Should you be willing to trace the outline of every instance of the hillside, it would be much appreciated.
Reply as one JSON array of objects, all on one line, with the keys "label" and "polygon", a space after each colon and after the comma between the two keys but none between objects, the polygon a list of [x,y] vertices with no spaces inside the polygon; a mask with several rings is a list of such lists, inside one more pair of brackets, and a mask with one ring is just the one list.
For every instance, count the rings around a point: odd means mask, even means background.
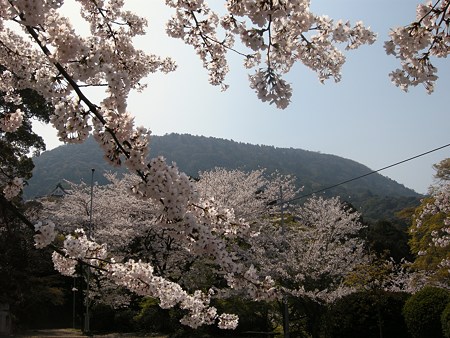
[{"label": "hillside", "polygon": [[[266,168],[268,172],[278,171],[285,174],[292,174],[297,177],[298,185],[304,187],[303,193],[308,194],[370,172],[369,168],[357,162],[336,156],[298,149],[249,144],[209,137],[174,134],[160,136],[152,136],[151,156],[163,155],[168,161],[174,161],[182,171],[193,177],[198,176],[198,172],[218,167],[233,169],[251,170],[259,168]],[[49,194],[56,185],[64,179],[75,182],[82,180],[89,182],[92,167],[96,169],[96,181],[100,184],[106,183],[100,173],[106,170],[118,170],[106,164],[99,147],[91,137],[85,143],[78,145],[64,145],[46,152],[34,159],[35,165],[33,176],[25,190],[25,197],[29,198]],[[416,205],[420,195],[414,191],[380,174],[374,174],[322,192],[326,196],[341,196],[364,212],[371,208],[380,211],[376,201],[383,200],[383,210],[389,212],[390,208],[397,209],[407,206]]]}]

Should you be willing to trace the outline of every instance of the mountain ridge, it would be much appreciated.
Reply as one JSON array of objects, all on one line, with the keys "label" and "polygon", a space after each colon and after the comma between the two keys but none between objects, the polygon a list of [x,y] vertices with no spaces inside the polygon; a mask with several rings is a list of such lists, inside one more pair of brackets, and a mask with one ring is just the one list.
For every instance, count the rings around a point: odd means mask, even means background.
[{"label": "mountain ridge", "polygon": [[[248,171],[264,167],[268,173],[276,171],[296,176],[299,187],[303,187],[303,196],[316,192],[328,197],[338,195],[359,207],[374,197],[385,199],[399,198],[414,201],[418,200],[422,195],[389,178],[377,173],[366,175],[373,171],[359,162],[333,155],[300,149],[275,147],[266,145],[256,145],[211,137],[172,133],[161,136],[151,136],[151,157],[164,156],[168,162],[176,162],[179,169],[192,177],[197,177],[199,171],[206,171],[218,167]],[[96,168],[96,180],[100,184],[106,183],[101,174],[104,170],[125,172],[124,168],[114,168],[105,161],[99,145],[91,137],[82,144],[66,144],[43,153],[34,159],[35,169],[23,196],[29,198],[49,194],[54,187],[64,179],[77,183],[81,180],[90,182],[91,168]],[[332,189],[321,190],[334,185]],[[352,180],[360,176],[365,176],[356,180]],[[338,184],[347,181],[345,184]]]}]

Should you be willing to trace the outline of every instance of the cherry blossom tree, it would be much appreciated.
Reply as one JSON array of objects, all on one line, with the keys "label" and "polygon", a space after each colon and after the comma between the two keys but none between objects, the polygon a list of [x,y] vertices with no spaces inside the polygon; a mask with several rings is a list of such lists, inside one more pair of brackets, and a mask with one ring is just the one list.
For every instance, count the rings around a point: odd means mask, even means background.
[{"label": "cherry blossom tree", "polygon": [[[200,194],[211,195],[225,206],[232,206],[236,215],[241,215],[248,220],[252,235],[233,248],[237,255],[256,275],[269,276],[275,282],[276,290],[275,297],[259,298],[266,301],[278,300],[281,307],[281,313],[286,311],[283,306],[289,305],[291,315],[300,311],[303,318],[307,318],[311,330],[317,329],[322,314],[320,306],[359,289],[347,281],[356,271],[369,264],[370,260],[362,234],[366,226],[360,222],[360,214],[338,199],[309,198],[302,206],[287,202],[299,195],[295,185],[295,180],[291,177],[278,174],[268,175],[262,170],[253,171],[248,173],[238,170],[217,169],[201,174],[198,184]],[[231,278],[234,293],[223,294],[225,298],[238,292],[239,297],[245,300],[249,286],[241,280]],[[283,217],[280,211],[283,207]]]},{"label": "cherry blossom tree", "polygon": [[[251,237],[232,249],[245,263],[250,271],[274,280],[277,291],[275,297],[266,300],[276,299],[281,307],[280,314],[290,311],[290,316],[298,315],[308,319],[308,330],[316,334],[322,317],[324,305],[358,289],[355,285],[351,285],[348,280],[360,267],[369,265],[370,259],[362,236],[365,226],[360,221],[360,215],[337,198],[332,199],[312,198],[301,206],[288,201],[299,195],[292,177],[276,174],[273,178],[261,171],[254,171],[247,173],[237,170],[217,169],[201,174],[197,186],[202,187],[198,192],[212,196],[226,206],[232,206],[236,215],[241,215],[249,221]],[[239,280],[232,280],[234,287],[233,292],[237,292],[241,299],[245,299],[248,287]]]},{"label": "cherry blossom tree", "polygon": [[[218,262],[210,257],[208,267],[212,264],[216,266],[211,272],[219,282],[214,287],[218,297],[226,297],[236,294],[254,299],[276,299],[286,292],[297,297],[307,297],[320,301],[331,301],[354,290],[343,283],[344,279],[359,265],[366,264],[368,259],[364,252],[364,243],[359,233],[364,227],[359,221],[359,214],[348,208],[337,199],[312,198],[301,208],[294,208],[286,213],[286,227],[282,230],[280,222],[280,187],[286,199],[293,198],[298,192],[294,178],[276,173],[268,175],[264,170],[248,171],[217,169],[201,173],[195,188],[201,199],[206,197],[209,202],[201,204],[202,213],[214,214],[223,222],[216,222],[213,232],[226,239],[222,243],[222,256],[226,252],[235,257],[231,263],[233,268],[228,271],[218,268]],[[204,262],[209,250],[197,250],[192,243],[196,236],[189,235],[189,243],[179,234],[174,232],[170,223],[164,223],[164,212],[158,203],[141,199],[128,191],[128,187],[139,181],[137,176],[126,175],[122,180],[111,174],[106,174],[111,184],[104,186],[96,186],[94,190],[96,205],[93,209],[93,239],[108,245],[108,250],[115,255],[116,260],[133,258],[152,265],[155,273],[190,289],[198,288],[199,278],[193,279],[189,270],[197,262]],[[70,193],[61,200],[44,200],[45,216],[58,225],[60,231],[77,232],[79,227],[85,228],[88,219],[90,198],[89,187],[83,183],[78,185],[71,184]],[[103,279],[101,284],[109,294],[107,299],[115,305],[125,300],[122,294],[112,293],[108,281]],[[248,222],[248,227],[237,224],[230,225],[223,221],[244,216]],[[266,281],[273,291],[262,288],[261,281],[268,277],[277,284]],[[221,289],[217,287],[224,278],[233,289]],[[200,274],[207,274],[203,265]],[[239,269],[238,273],[229,273],[234,269]],[[131,246],[135,247],[133,251],[127,250]]]},{"label": "cherry blossom tree", "polygon": [[[325,199],[316,197],[308,199],[302,206],[280,202],[280,189],[282,192],[284,201],[288,201],[298,195],[294,178],[276,173],[270,176],[264,174],[264,170],[258,170],[247,173],[239,170],[216,169],[212,171],[201,173],[198,184],[200,194],[212,196],[223,205],[234,210],[235,215],[245,217],[249,222],[252,236],[245,242],[249,245],[235,248],[235,252],[263,276],[270,276],[288,293],[298,296],[307,296],[318,300],[331,301],[353,290],[344,283],[346,277],[358,267],[368,263],[369,257],[366,252],[365,243],[361,235],[365,226],[360,220],[360,214],[337,198]],[[284,210],[284,223],[281,224],[281,205]]]},{"label": "cherry blossom tree", "polygon": [[261,228],[261,235],[253,238],[252,249],[256,261],[263,274],[268,274],[282,286],[285,292],[297,297],[306,297],[321,301],[329,302],[355,290],[344,283],[346,277],[359,266],[367,263],[369,257],[366,253],[364,241],[360,235],[365,226],[360,222],[358,213],[347,208],[338,198],[324,199],[320,197],[314,197],[309,199],[300,207],[292,212],[294,219],[289,222],[285,220],[284,228],[279,221],[271,227]]},{"label": "cherry blossom tree", "polygon": [[[160,203],[140,198],[130,191],[129,187],[139,182],[138,176],[128,174],[121,178],[108,173],[104,175],[110,183],[103,186],[95,185],[93,192],[95,199],[92,214],[92,238],[108,245],[109,251],[122,258],[133,254],[126,248],[132,246],[141,256],[153,256],[152,263],[159,275],[166,275],[168,271],[177,270],[187,258],[187,254],[194,256],[195,252],[191,239],[186,243],[182,243],[182,237],[175,231],[166,218],[166,212]],[[225,233],[247,234],[249,228],[238,224],[228,224],[224,221],[241,217],[255,221],[266,217],[269,205],[274,203],[277,197],[280,185],[289,191],[288,196],[293,197],[298,190],[294,186],[292,177],[275,174],[264,176],[264,169],[247,173],[237,170],[229,171],[222,169],[217,169],[210,172],[201,172],[199,181],[195,183],[195,189],[204,203],[196,207],[211,214],[217,213],[217,219],[222,219],[223,229],[215,229],[216,232]],[[79,228],[88,229],[90,220],[90,187],[84,183],[77,184],[69,183],[68,194],[61,199],[45,198],[41,201],[43,205],[43,212],[39,217],[51,219],[55,223],[58,231],[74,232]],[[169,260],[170,250],[176,251]]]},{"label": "cherry blossom tree", "polygon": [[272,210],[280,197],[280,188],[283,189],[284,199],[290,199],[297,195],[301,189],[296,188],[295,183],[295,177],[288,175],[282,175],[277,172],[269,174],[265,169],[254,170],[250,172],[246,172],[241,170],[229,170],[222,168],[215,168],[214,170],[201,172],[196,187],[200,196],[213,198],[219,204],[233,210],[236,217],[243,218],[249,222],[256,221],[261,223],[261,219],[267,217],[268,211]]},{"label": "cherry blossom tree", "polygon": [[[173,227],[169,224],[165,224],[164,213],[160,204],[150,200],[144,200],[129,191],[129,187],[139,181],[138,176],[127,174],[120,178],[115,174],[106,173],[105,176],[109,183],[105,185],[95,185],[93,192],[95,199],[92,210],[92,225],[90,214],[90,187],[84,183],[76,184],[69,182],[68,194],[61,198],[42,198],[43,211],[39,217],[51,219],[56,225],[57,231],[72,233],[81,228],[91,232],[91,237],[98,242],[106,244],[110,253],[114,254],[115,260],[133,259],[152,264],[156,274],[177,282],[189,290],[193,290],[200,285],[198,276],[194,279],[189,272],[198,256],[192,248],[192,243],[185,243],[180,235],[175,233]],[[99,275],[91,290],[96,289],[102,298],[107,297],[111,305],[117,306],[127,299],[120,293],[117,300],[107,294],[113,290],[108,280]]]},{"label": "cherry blossom tree", "polygon": [[[252,292],[246,292],[250,296],[264,297],[274,293],[267,289],[273,288],[270,280],[260,281],[261,276],[241,263],[239,258],[234,257],[235,241],[242,242],[248,236],[249,227],[235,218],[232,209],[221,207],[219,201],[212,196],[205,195],[204,186],[209,187],[214,180],[212,174],[204,173],[194,189],[206,199],[200,198],[197,204],[190,207],[183,232],[179,232],[179,225],[167,216],[167,211],[162,204],[140,198],[129,189],[133,184],[139,183],[140,179],[134,175],[126,175],[120,179],[112,174],[106,174],[107,179],[112,183],[104,186],[94,186],[95,202],[92,215],[92,238],[104,245],[87,244],[87,251],[100,251],[102,268],[107,264],[106,247],[117,263],[129,260],[138,261],[142,264],[150,264],[155,275],[190,290],[206,286],[197,273],[206,274],[205,261],[215,279],[224,281],[232,276],[234,282],[239,281],[240,285],[251,285]],[[65,257],[74,257],[85,254],[79,243],[87,241],[85,231],[79,228],[86,229],[90,214],[90,189],[85,183],[71,184],[68,195],[61,199],[46,199],[42,201],[44,211],[39,218],[49,220],[36,239],[43,242],[49,224],[57,231],[70,233],[64,240],[64,255],[54,254],[53,259],[56,267],[64,274],[72,275],[75,270],[75,260],[69,268]],[[98,273],[91,297],[98,296],[115,306],[124,305],[127,300],[123,292],[114,292],[109,279],[102,273]],[[247,210],[253,210],[250,198],[259,201],[271,198],[270,191],[257,191],[269,183],[269,179],[258,179],[263,171],[258,171],[258,175],[254,175],[247,181],[256,182],[253,193],[244,197],[248,202]],[[235,178],[235,183],[241,179],[238,173],[221,179],[223,183],[227,183],[226,179]],[[284,180],[278,177],[273,183],[277,185]],[[220,288],[215,285],[211,292],[217,293]],[[230,321],[235,322],[235,316],[226,316]],[[238,190],[235,197],[241,202]],[[248,191],[243,189],[242,183],[239,191]],[[98,266],[93,260],[90,264]],[[191,325],[198,325],[184,320]],[[202,295],[209,300],[209,296]]]},{"label": "cherry blossom tree", "polygon": [[423,200],[421,206],[417,209],[413,219],[413,223],[410,229],[411,238],[410,243],[413,252],[418,255],[413,265],[420,270],[424,270],[433,276],[434,280],[448,286],[448,282],[450,273],[450,253],[449,249],[450,245],[450,186],[449,182],[444,182],[440,185],[430,189],[432,196]]},{"label": "cherry blossom tree", "polygon": [[[4,67],[0,72],[0,92],[7,93],[5,100],[19,104],[23,101],[22,90],[34,90],[56,109],[50,120],[62,141],[72,143],[83,142],[91,132],[103,149],[106,160],[116,165],[124,165],[141,178],[131,186],[132,192],[144,200],[153,200],[163,214],[165,223],[181,238],[190,239],[190,250],[209,253],[224,271],[233,271],[230,280],[241,274],[259,284],[253,270],[243,271],[226,252],[223,237],[234,236],[236,225],[231,212],[226,219],[205,199],[201,200],[195,188],[186,175],[160,158],[148,160],[150,131],[142,127],[135,127],[133,117],[127,110],[127,98],[131,90],[145,89],[144,78],[152,72],[174,72],[176,65],[172,59],[144,53],[133,46],[133,38],[145,33],[146,20],[124,9],[124,0],[76,0],[81,7],[81,15],[89,29],[89,34],[81,35],[69,20],[70,13],[64,13],[64,0],[0,0],[0,64]],[[291,86],[281,77],[299,61],[318,73],[319,80],[333,79],[339,82],[345,58],[341,48],[349,50],[375,41],[375,35],[360,22],[353,24],[312,14],[308,0],[286,1],[226,1],[225,14],[220,16],[202,0],[167,0],[166,4],[176,11],[167,25],[167,33],[193,46],[208,71],[211,83],[226,90],[225,77],[228,70],[225,54],[230,50],[243,56],[245,67],[253,70],[249,76],[250,84],[260,99],[285,109],[292,94]],[[2,206],[17,211],[17,217],[36,230],[35,240],[37,249],[50,245],[55,248],[54,263],[62,273],[71,274],[77,261],[96,268],[111,280],[139,294],[151,295],[160,299],[161,305],[167,307],[177,304],[190,311],[184,322],[194,327],[217,320],[220,327],[234,327],[237,319],[230,315],[217,315],[214,308],[209,306],[209,295],[201,292],[188,294],[177,284],[154,274],[154,268],[151,264],[132,260],[116,262],[104,244],[96,243],[80,229],[65,234],[62,246],[57,246],[56,231],[60,227],[50,220],[39,220],[35,225],[22,215],[11,200],[20,193],[23,178],[7,176],[0,198]],[[430,93],[436,78],[436,70],[430,61],[430,56],[445,57],[448,52],[448,0],[418,6],[418,20],[408,27],[395,30],[386,46],[387,52],[399,56],[403,69],[392,74],[393,81],[406,90],[408,86],[424,83]],[[17,109],[3,112],[0,118],[0,131],[2,138],[8,133],[16,133],[23,121],[23,112]],[[90,88],[104,88],[104,96],[100,102],[93,102],[88,95]],[[240,52],[234,42],[237,37],[249,51]]]}]

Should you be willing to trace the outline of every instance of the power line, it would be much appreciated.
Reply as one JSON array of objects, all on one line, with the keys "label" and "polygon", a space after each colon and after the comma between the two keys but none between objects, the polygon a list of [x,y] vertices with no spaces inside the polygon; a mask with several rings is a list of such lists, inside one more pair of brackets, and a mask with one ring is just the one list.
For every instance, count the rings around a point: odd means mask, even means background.
[{"label": "power line", "polygon": [[[281,203],[280,201],[276,202],[276,200],[271,202],[271,206],[275,207],[281,204],[285,204],[299,200],[313,195],[319,193],[326,191],[339,186],[362,178],[399,165],[415,159],[426,155],[445,148],[450,146],[450,142],[449,144],[444,145],[425,152],[406,159],[384,167],[367,173],[329,186],[312,192],[310,193],[301,195],[288,200],[283,200]],[[255,212],[250,212],[250,213],[239,216],[244,218],[257,213]],[[210,187],[216,192],[215,188],[207,182]]]},{"label": "power line", "polygon": [[[283,203],[288,203],[308,197],[318,193],[320,193],[350,182],[357,180],[362,178],[379,172],[387,169],[404,163],[423,156],[450,146],[450,142],[449,144],[444,145],[406,159],[384,167],[367,173],[347,180],[341,182],[327,187],[322,189],[317,190],[310,193],[298,196],[293,198],[289,200],[283,201]],[[277,203],[278,204],[281,202]]]}]

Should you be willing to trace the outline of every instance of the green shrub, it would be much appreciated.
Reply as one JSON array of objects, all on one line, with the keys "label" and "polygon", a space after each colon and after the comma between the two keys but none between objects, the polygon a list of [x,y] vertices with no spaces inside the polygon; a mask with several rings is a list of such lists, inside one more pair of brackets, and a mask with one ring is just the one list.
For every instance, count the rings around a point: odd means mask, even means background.
[{"label": "green shrub", "polygon": [[442,313],[441,317],[441,321],[443,333],[446,338],[450,338],[450,301]]},{"label": "green shrub", "polygon": [[441,316],[443,312],[450,300],[450,292],[444,289],[433,287],[426,287],[410,297],[410,299],[404,304],[403,313],[408,330],[413,338],[437,338],[444,337],[442,331]]}]

